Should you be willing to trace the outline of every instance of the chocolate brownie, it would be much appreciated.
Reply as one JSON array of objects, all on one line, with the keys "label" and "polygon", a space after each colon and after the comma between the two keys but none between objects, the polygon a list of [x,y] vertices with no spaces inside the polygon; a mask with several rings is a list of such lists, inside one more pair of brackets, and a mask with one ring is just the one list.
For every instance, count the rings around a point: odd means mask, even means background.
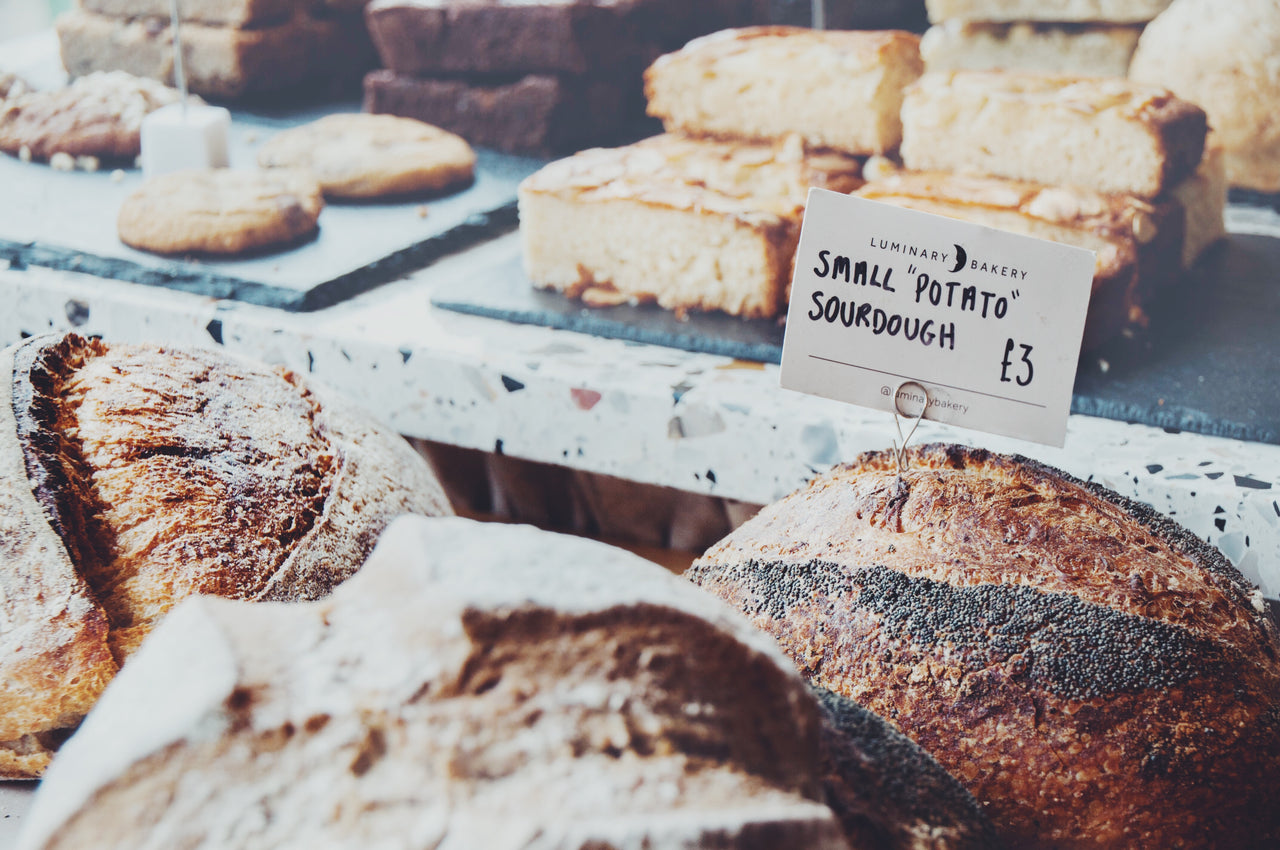
[{"label": "chocolate brownie", "polygon": [[639,80],[622,81],[565,75],[531,75],[475,83],[458,79],[428,79],[403,76],[388,70],[377,70],[365,76],[365,111],[415,118],[457,133],[474,145],[521,153],[552,154],[615,141],[643,115],[643,99]]},{"label": "chocolate brownie", "polygon": [[366,21],[384,66],[402,75],[432,75],[451,72],[582,73],[593,70],[640,70],[660,52],[680,46],[689,38],[725,27],[747,23],[754,5],[750,0],[708,0],[694,4],[683,0],[546,0],[537,3],[503,0],[458,3],[447,0],[375,0],[367,8]]}]

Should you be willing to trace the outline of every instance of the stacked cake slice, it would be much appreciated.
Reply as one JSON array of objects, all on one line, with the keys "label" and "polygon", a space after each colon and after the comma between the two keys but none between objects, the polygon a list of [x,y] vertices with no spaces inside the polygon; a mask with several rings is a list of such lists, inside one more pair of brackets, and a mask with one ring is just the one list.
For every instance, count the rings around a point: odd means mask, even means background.
[{"label": "stacked cake slice", "polygon": [[512,151],[545,154],[616,140],[627,126],[643,116],[640,73],[656,56],[693,36],[747,21],[753,5],[747,0],[719,0],[694,4],[677,0],[479,0],[374,0],[367,10],[367,23],[385,69],[368,75],[365,84],[366,110],[412,117],[457,132],[473,144]]},{"label": "stacked cake slice", "polygon": [[1083,346],[1091,349],[1128,325],[1146,323],[1144,305],[1160,285],[1177,279],[1224,230],[1225,181],[1220,151],[1206,148],[1207,122],[1203,111],[1162,89],[1118,80],[989,72],[928,73],[909,89],[903,107],[902,171],[879,160],[868,172],[861,196],[1095,250],[1097,264]]},{"label": "stacked cake slice", "polygon": [[549,166],[521,185],[520,208],[526,270],[535,283],[597,304],[652,300],[672,310],[718,310],[743,317],[772,318],[785,313],[787,287],[808,189],[814,185],[848,193],[860,185],[863,157],[895,150],[901,137],[900,111],[903,88],[921,73],[917,37],[897,32],[815,32],[798,28],[763,27],[727,31],[693,41],[680,51],[659,59],[645,75],[650,114],[661,118],[668,133],[623,149],[587,151]]},{"label": "stacked cake slice", "polygon": [[1170,0],[927,0],[928,14],[934,26],[925,34],[921,47],[929,71],[1002,69],[1096,76],[1124,76],[1144,26],[1170,4]]},{"label": "stacked cake slice", "polygon": [[[341,88],[355,82],[372,62],[372,49],[360,18],[357,0],[229,0],[184,0],[179,5],[185,74],[191,92],[222,100],[312,87]],[[99,71],[121,70],[173,84],[174,80],[173,40],[168,0],[85,0],[56,22],[63,62],[73,77]]]}]

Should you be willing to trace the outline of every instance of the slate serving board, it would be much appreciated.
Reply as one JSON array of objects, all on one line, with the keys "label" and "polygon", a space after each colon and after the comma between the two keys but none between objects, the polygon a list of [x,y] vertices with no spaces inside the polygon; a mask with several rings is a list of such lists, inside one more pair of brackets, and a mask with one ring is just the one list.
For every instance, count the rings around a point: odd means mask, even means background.
[{"label": "slate serving board", "polygon": [[[1265,235],[1234,234],[1211,250],[1186,280],[1161,292],[1151,309],[1151,327],[1081,356],[1071,412],[1249,441],[1280,443],[1280,239]],[[762,362],[780,363],[784,329],[777,321],[744,321],[720,314],[692,314],[684,321],[653,305],[588,308],[559,294],[533,289],[517,257],[438,288],[431,302],[436,306],[459,312]]]},{"label": "slate serving board", "polygon": [[[453,251],[516,225],[515,192],[519,182],[546,161],[479,149],[476,181],[468,188],[438,197],[399,199],[390,203],[329,203],[321,215],[319,236],[287,250],[238,258],[166,258],[131,249],[117,239],[115,221],[120,204],[143,180],[140,170],[130,169],[119,182],[112,179],[110,167],[95,173],[54,171],[46,165],[0,155],[0,257],[14,266],[40,265],[297,311],[320,309],[384,283]],[[277,132],[336,111],[358,111],[357,103],[346,108],[320,107],[288,112],[234,112],[230,144],[231,167],[254,168],[257,147]]]}]

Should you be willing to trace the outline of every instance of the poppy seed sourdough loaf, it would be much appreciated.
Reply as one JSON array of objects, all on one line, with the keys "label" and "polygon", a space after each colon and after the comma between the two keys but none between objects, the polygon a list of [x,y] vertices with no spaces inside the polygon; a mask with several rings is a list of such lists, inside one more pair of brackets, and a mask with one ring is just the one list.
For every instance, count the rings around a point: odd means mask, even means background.
[{"label": "poppy seed sourdough loaf", "polygon": [[[363,570],[324,601],[294,605],[255,605],[212,598],[188,599],[157,629],[56,760],[26,821],[22,850],[86,848],[437,848],[441,850],[562,850],[667,848],[851,850],[984,847],[957,839],[956,814],[982,823],[974,802],[924,756],[912,760],[837,697],[820,706],[778,647],[731,609],[654,564],[597,542],[520,527],[406,516],[390,526]],[[913,797],[890,783],[871,785],[857,763],[863,750],[872,769],[885,764],[884,753],[907,756],[906,783],[939,794],[942,820],[910,820],[920,842],[846,842],[840,819],[824,802],[822,744],[833,739],[843,812],[870,811],[872,820],[913,809]]]},{"label": "poppy seed sourdough loaf", "polygon": [[1280,644],[1261,598],[1219,552],[1148,508],[1029,460],[937,444],[910,451],[900,480],[890,452],[870,453],[815,479],[808,487],[766,508],[696,562],[688,574],[693,581],[738,607],[775,638],[813,683],[850,697],[889,720],[933,755],[980,800],[1010,847],[1189,848],[1264,848],[1280,841]]},{"label": "poppy seed sourdough loaf", "polygon": [[358,569],[389,519],[401,513],[452,513],[429,467],[404,441],[374,425],[347,404],[302,383],[297,376],[212,352],[109,344],[70,335],[35,337],[0,352],[0,590],[0,777],[40,776],[61,738],[78,724],[117,669],[176,600],[199,593],[253,600],[316,599]]}]

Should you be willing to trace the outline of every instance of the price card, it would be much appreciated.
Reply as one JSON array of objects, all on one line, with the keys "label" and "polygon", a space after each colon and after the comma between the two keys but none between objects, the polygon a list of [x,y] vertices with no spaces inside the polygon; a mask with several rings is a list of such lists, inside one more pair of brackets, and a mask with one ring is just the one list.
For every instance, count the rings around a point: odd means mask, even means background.
[{"label": "price card", "polygon": [[883,410],[918,411],[925,398],[918,388],[903,387],[896,400],[893,392],[908,380],[927,389],[926,419],[1055,446],[1062,447],[1095,266],[1094,252],[825,190],[811,188],[797,254],[783,350],[781,384],[785,388]]}]

